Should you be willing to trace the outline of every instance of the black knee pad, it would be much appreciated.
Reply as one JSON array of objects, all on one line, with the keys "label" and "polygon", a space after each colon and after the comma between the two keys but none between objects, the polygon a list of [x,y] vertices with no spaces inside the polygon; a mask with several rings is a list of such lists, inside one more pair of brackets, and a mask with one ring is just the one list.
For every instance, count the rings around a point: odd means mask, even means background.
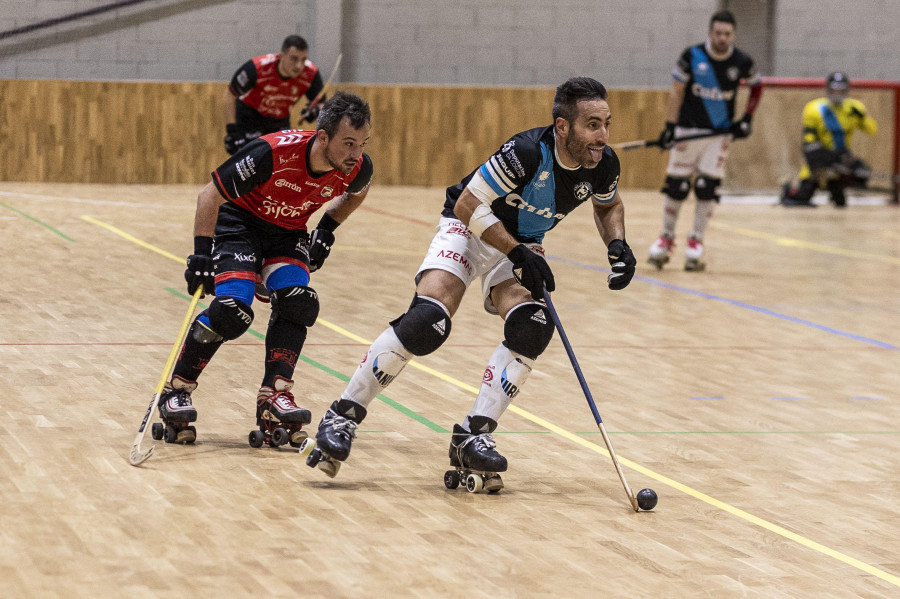
[{"label": "black knee pad", "polygon": [[695,194],[698,200],[707,201],[713,200],[719,203],[720,197],[717,192],[718,187],[722,184],[722,179],[701,175],[696,178],[694,185]]},{"label": "black knee pad", "polygon": [[690,179],[679,177],[667,176],[661,191],[663,193],[672,199],[678,201],[683,201],[688,197],[691,188]]},{"label": "black knee pad", "polygon": [[540,303],[527,303],[516,307],[508,313],[504,326],[505,344],[508,349],[533,360],[537,358],[546,348],[552,338],[555,327],[547,307]]},{"label": "black knee pad", "polygon": [[250,306],[242,301],[232,297],[225,296],[221,297],[217,296],[206,311],[210,324],[209,328],[215,333],[222,337],[226,341],[236,339],[249,328],[253,320],[254,315]]},{"label": "black knee pad", "polygon": [[451,319],[442,306],[430,299],[416,295],[406,313],[390,323],[403,346],[412,354],[418,356],[428,355],[438,349],[448,339],[451,329]]},{"label": "black knee pad", "polygon": [[282,318],[292,323],[307,327],[314,326],[320,307],[317,293],[312,288],[304,286],[290,286],[274,290],[271,294],[272,320]]}]

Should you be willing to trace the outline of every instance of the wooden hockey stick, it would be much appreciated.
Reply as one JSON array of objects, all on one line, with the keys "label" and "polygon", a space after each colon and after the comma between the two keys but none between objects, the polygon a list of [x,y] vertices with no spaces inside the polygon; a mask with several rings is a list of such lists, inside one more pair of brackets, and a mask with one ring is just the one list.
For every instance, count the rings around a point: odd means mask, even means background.
[{"label": "wooden hockey stick", "polygon": [[308,111],[317,105],[321,100],[336,74],[337,71],[341,63],[342,57],[342,53],[339,53],[334,66],[330,75],[320,91],[310,103],[306,106],[304,110]]},{"label": "wooden hockey stick", "polygon": [[203,287],[201,284],[193,296],[176,341],[171,350],[166,364],[153,396],[149,404],[133,444],[130,455],[130,465],[137,466],[149,458],[153,451],[153,445],[143,454],[141,450],[141,444],[151,417],[157,405],[165,385],[172,373],[177,356],[186,338],[196,308],[200,298],[203,294]]},{"label": "wooden hockey stick", "polygon": [[624,473],[613,449],[612,445],[583,375],[557,313],[550,298],[550,294],[544,289],[544,296],[547,306],[575,372],[596,422],[613,463],[630,502],[635,512],[639,512],[640,508],[637,499],[626,481]]},{"label": "wooden hockey stick", "polygon": [[[650,147],[660,147],[658,139],[652,140],[640,140],[610,144],[613,149],[620,150],[629,150]],[[706,133],[695,134],[673,139],[671,144],[676,144],[680,142],[707,138],[732,134],[730,130],[717,130]]]}]

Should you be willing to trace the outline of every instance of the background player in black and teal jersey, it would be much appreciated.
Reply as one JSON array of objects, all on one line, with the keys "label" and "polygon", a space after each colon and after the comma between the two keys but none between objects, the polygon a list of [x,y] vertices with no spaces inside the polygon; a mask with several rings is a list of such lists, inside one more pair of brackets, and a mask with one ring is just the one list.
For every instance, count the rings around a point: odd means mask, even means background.
[{"label": "background player in black and teal jersey", "polygon": [[[718,188],[722,182],[731,139],[745,138],[750,134],[752,117],[762,93],[761,81],[751,57],[734,46],[736,22],[730,11],[719,11],[711,17],[707,42],[684,49],[672,73],[674,81],[669,97],[667,121],[658,141],[662,148],[671,149],[663,192],[665,199],[662,231],[660,237],[650,248],[649,262],[661,269],[669,260],[674,247],[675,228],[679,212],[691,189],[692,178],[697,201],[693,226],[687,241],[685,269],[691,271],[703,270],[704,232],[719,199]],[[742,79],[750,87],[750,96],[743,117],[735,121],[735,101]],[[724,132],[721,136],[676,143],[678,138],[714,132]]]},{"label": "background player in black and teal jersey", "polygon": [[848,97],[850,81],[844,73],[836,72],[826,77],[826,97],[813,100],[805,106],[802,114],[803,126],[803,152],[806,162],[799,174],[800,184],[795,190],[790,183],[785,184],[781,198],[782,205],[814,207],[811,200],[817,188],[826,188],[835,207],[844,207],[846,203],[845,188],[849,186],[865,187],[872,171],[862,160],[851,153],[850,146],[853,133],[858,129],[869,135],[877,134],[877,122],[867,114],[866,107],[859,100]]},{"label": "background player in black and teal jersey", "polygon": [[[542,294],[555,288],[553,275],[543,256],[542,240],[565,216],[582,204],[589,204],[613,271],[608,277],[609,289],[623,289],[633,277],[636,260],[625,241],[624,208],[617,186],[620,170],[617,155],[607,146],[611,116],[605,87],[592,78],[572,78],[557,89],[552,110],[554,125],[518,133],[458,185],[449,188],[437,233],[416,276],[416,294],[406,313],[394,320],[372,345],[337,403],[336,413],[357,423],[362,420],[371,401],[398,375],[411,357],[428,355],[438,349],[450,334],[452,319],[468,286],[481,276],[484,309],[505,319],[503,340],[490,357],[476,401],[464,421],[454,426],[450,452],[451,466],[493,473],[506,471],[508,461],[496,451],[491,435],[500,417],[521,388],[538,358],[552,339],[554,326]],[[350,437],[343,445],[326,447],[326,452],[342,461],[350,452]],[[499,477],[493,476],[491,484],[498,485]]]}]

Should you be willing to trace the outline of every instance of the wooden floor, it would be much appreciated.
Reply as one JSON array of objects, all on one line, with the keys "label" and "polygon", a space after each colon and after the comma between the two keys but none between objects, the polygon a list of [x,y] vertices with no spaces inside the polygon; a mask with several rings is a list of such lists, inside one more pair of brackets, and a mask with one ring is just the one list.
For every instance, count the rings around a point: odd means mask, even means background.
[{"label": "wooden floor", "polygon": [[[467,413],[487,359],[502,336],[502,321],[483,312],[477,287],[465,298],[446,346],[413,364],[372,406],[343,470],[334,481],[306,466],[295,451],[248,448],[269,308],[258,303],[252,331],[219,350],[194,393],[200,438],[192,447],[156,443],[155,455],[139,469],[128,465],[129,450],[188,305],[182,276],[184,256],[189,253],[196,188],[0,184],[0,229],[3,241],[0,346],[0,595],[37,597],[290,596],[327,597],[704,597],[795,598],[900,597],[900,209],[886,205],[787,210],[773,205],[722,203],[707,234],[709,268],[700,274],[681,271],[685,238],[694,213],[691,199],[680,217],[675,261],[661,273],[646,264],[647,249],[660,230],[661,201],[657,193],[625,191],[628,238],[640,261],[634,282],[621,293],[606,289],[607,261],[587,207],[568,217],[545,243],[557,280],[555,303],[633,489],[653,487],[661,497],[657,510],[632,512],[561,343],[556,337],[494,435],[510,466],[500,495],[475,495],[443,488],[450,428]],[[375,187],[363,208],[337,232],[337,244],[326,267],[312,278],[323,304],[296,373],[298,402],[312,410],[315,422],[339,395],[370,341],[409,305],[414,273],[432,236],[443,196],[441,189]]]}]

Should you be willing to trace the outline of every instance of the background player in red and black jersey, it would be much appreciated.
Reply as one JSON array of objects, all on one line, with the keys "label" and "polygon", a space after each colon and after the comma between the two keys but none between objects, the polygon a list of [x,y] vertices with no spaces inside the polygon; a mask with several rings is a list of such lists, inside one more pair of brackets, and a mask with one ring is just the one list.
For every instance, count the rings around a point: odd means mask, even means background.
[{"label": "background player in red and black jersey", "polygon": [[[317,66],[308,59],[308,44],[301,36],[292,35],[285,38],[280,52],[256,57],[248,61],[236,71],[223,97],[226,122],[225,148],[229,154],[233,154],[248,142],[262,135],[290,128],[290,110],[304,94],[311,103],[324,87],[322,78]],[[301,125],[305,122],[314,123],[318,115],[319,106],[304,110],[301,116]]]},{"label": "background player in red and black jersey", "polygon": [[[195,434],[186,426],[198,416],[190,397],[199,376],[222,343],[237,338],[249,328],[254,316],[251,305],[255,295],[272,301],[272,314],[267,328],[265,369],[257,403],[257,447],[264,441],[277,445],[290,442],[296,446],[306,434],[299,427],[310,422],[310,411],[297,407],[291,393],[293,372],[309,328],[315,323],[319,309],[318,295],[309,285],[310,273],[322,267],[334,241],[334,230],[365,200],[373,171],[371,159],[363,152],[370,135],[370,110],[367,103],[353,94],[338,93],[321,108],[317,131],[288,130],[269,134],[251,142],[212,173],[212,180],[199,193],[194,229],[194,253],[188,257],[185,276],[191,295],[202,285],[204,292],[216,294],[209,307],[194,320],[160,404],[160,414],[167,427],[166,441],[192,442]],[[309,217],[325,204],[329,205],[311,236],[306,230]],[[257,295],[258,283],[266,292]]]},{"label": "background player in red and black jersey", "polygon": [[[673,84],[669,97],[667,121],[658,141],[660,147],[671,150],[666,172],[667,177],[662,191],[665,197],[663,227],[660,237],[650,248],[649,262],[661,269],[669,260],[673,250],[675,227],[680,209],[691,190],[692,177],[697,201],[693,226],[688,239],[685,254],[685,271],[699,271],[705,268],[703,260],[705,229],[720,198],[717,189],[721,185],[731,140],[745,138],[750,134],[752,117],[762,93],[761,81],[751,57],[734,46],[736,22],[732,12],[723,10],[711,16],[707,42],[685,48],[672,72]],[[742,79],[750,87],[750,97],[742,119],[735,120],[735,99]],[[724,132],[721,136],[674,143],[680,137]]]}]

